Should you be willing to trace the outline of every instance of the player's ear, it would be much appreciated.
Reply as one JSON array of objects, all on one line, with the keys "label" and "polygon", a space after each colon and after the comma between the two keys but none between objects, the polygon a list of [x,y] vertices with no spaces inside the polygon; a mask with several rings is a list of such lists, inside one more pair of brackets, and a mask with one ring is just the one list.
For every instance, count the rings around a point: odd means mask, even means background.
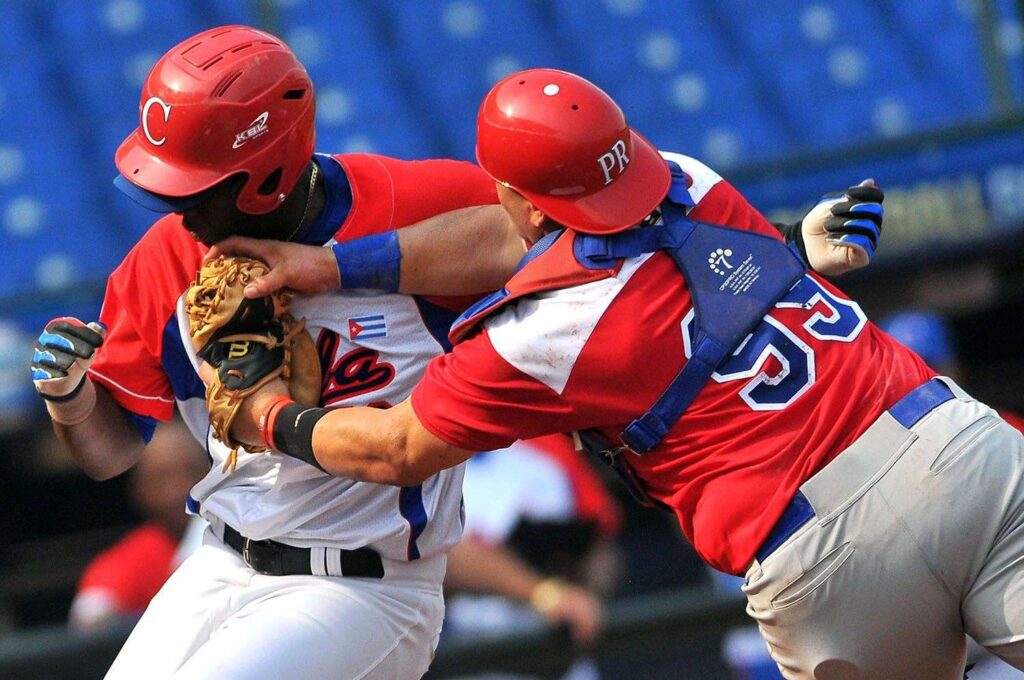
[{"label": "player's ear", "polygon": [[547,216],[535,205],[527,200],[528,210],[528,221],[531,226],[535,228],[540,229],[544,227],[548,220]]}]

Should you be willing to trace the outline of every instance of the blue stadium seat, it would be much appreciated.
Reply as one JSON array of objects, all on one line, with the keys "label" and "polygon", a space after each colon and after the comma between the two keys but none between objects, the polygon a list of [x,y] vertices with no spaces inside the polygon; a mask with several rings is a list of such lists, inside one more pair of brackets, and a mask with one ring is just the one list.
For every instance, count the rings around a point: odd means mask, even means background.
[{"label": "blue stadium seat", "polygon": [[763,107],[755,100],[755,91],[746,72],[710,63],[701,70],[693,70],[670,77],[640,79],[607,89],[619,102],[634,126],[660,148],[695,156],[720,171],[744,163],[771,159],[780,156],[786,149],[780,129],[773,119],[762,115]]},{"label": "blue stadium seat", "polygon": [[728,63],[732,57],[716,27],[708,18],[702,4],[696,0],[678,0],[674,2],[632,2],[607,0],[603,2],[578,2],[574,0],[555,0],[550,6],[554,14],[556,29],[566,42],[578,50],[579,71],[587,77],[606,82],[705,67],[709,62]]},{"label": "blue stadium seat", "polygon": [[82,138],[91,131],[88,121],[76,117],[77,106],[54,86],[54,69],[44,50],[27,51],[16,57],[0,56],[0,117],[5,122],[0,128],[0,251],[13,254],[0,269],[0,282],[6,294],[28,293],[35,289],[52,287],[68,280],[73,286],[90,279],[103,279],[126,248],[117,231],[109,229],[97,199],[94,170],[82,150]]},{"label": "blue stadium seat", "polygon": [[0,57],[23,57],[27,54],[34,54],[38,48],[39,42],[38,36],[33,23],[33,17],[30,4],[21,2],[9,2],[3,4],[2,10],[3,30],[3,40],[0,40]]},{"label": "blue stadium seat", "polygon": [[782,106],[805,144],[804,150],[819,150],[932,128],[949,121],[952,101],[943,88],[941,75],[924,60],[915,60],[898,37],[889,34],[865,2],[860,7],[823,1],[801,11],[783,12],[755,0],[736,0],[718,5],[759,83],[770,90],[774,100]]},{"label": "blue stadium seat", "polygon": [[103,2],[79,2],[75,0],[57,0],[46,4],[46,21],[56,46],[64,76],[84,118],[82,122],[91,132],[85,137],[95,160],[108,168],[117,145],[137,124],[139,93],[145,77],[153,63],[169,48],[206,26],[201,17],[193,13],[190,5],[172,0],[109,0]]},{"label": "blue stadium seat", "polygon": [[893,29],[891,35],[893,42],[904,45],[925,68],[934,88],[946,95],[949,105],[946,110],[950,121],[977,118],[991,113],[991,103],[983,66],[983,56],[979,39],[979,28],[976,17],[963,13],[964,3],[953,0],[933,0],[929,2],[906,2],[892,1],[884,3],[884,10],[891,15]]},{"label": "blue stadium seat", "polygon": [[608,0],[602,3],[583,3],[560,0],[552,4],[558,29],[571,44],[580,45],[581,72],[595,80],[618,99],[633,123],[663,148],[681,151],[700,157],[719,167],[781,155],[785,141],[784,127],[777,112],[758,99],[758,90],[712,14],[708,13],[706,4],[691,0],[669,3]]},{"label": "blue stadium seat", "polygon": [[388,6],[395,46],[401,50],[403,57],[398,66],[404,70],[404,81],[414,89],[422,105],[432,116],[432,123],[444,137],[443,154],[458,158],[472,159],[475,142],[475,114],[484,95],[494,83],[509,73],[523,68],[538,67],[572,68],[572,61],[553,47],[553,32],[534,13],[531,6],[517,0],[494,0],[487,2],[476,0],[433,0],[413,3],[392,3]]},{"label": "blue stadium seat", "polygon": [[193,0],[192,12],[203,17],[207,22],[209,26],[235,24],[244,24],[260,28],[260,16],[258,10],[259,0]]},{"label": "blue stadium seat", "polygon": [[439,150],[428,127],[428,119],[416,113],[417,101],[406,93],[398,76],[392,56],[385,48],[381,28],[359,3],[348,0],[338,0],[328,3],[287,2],[280,7],[282,35],[306,66],[317,90],[318,116],[318,150],[331,153],[350,151],[370,151],[400,157],[419,158],[437,155]]},{"label": "blue stadium seat", "polygon": [[1015,0],[996,0],[997,18],[997,43],[1008,68],[1014,100],[1018,106],[1024,104],[1024,13],[1019,2]]}]

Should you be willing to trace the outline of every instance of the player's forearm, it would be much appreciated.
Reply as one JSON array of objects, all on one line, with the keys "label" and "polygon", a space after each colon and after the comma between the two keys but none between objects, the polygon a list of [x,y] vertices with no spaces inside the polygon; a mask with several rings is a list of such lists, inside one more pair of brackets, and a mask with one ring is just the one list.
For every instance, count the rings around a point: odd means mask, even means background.
[{"label": "player's forearm", "polygon": [[130,468],[138,459],[146,444],[132,423],[103,386],[93,383],[96,397],[95,404],[86,418],[77,424],[69,425],[54,421],[53,426],[57,437],[67,449],[78,466],[93,479],[104,480],[120,474]]},{"label": "player's forearm", "polygon": [[430,218],[416,225],[398,231],[399,246],[402,254],[399,287],[400,292],[411,294],[446,295],[467,295],[499,289],[508,281],[525,251],[522,241],[508,220],[507,214],[498,204],[461,209]]},{"label": "player's forearm", "polygon": [[242,441],[257,442],[321,468],[331,475],[367,482],[405,486],[416,485],[440,471],[463,462],[472,452],[450,446],[425,430],[418,420],[408,400],[387,410],[362,407],[328,409],[301,407],[280,393],[265,391],[248,399],[232,426],[232,433]]},{"label": "player's forearm", "polygon": [[445,587],[482,594],[496,594],[520,602],[529,602],[532,593],[544,578],[502,545],[492,545],[466,537],[448,553],[448,563],[445,579]]}]

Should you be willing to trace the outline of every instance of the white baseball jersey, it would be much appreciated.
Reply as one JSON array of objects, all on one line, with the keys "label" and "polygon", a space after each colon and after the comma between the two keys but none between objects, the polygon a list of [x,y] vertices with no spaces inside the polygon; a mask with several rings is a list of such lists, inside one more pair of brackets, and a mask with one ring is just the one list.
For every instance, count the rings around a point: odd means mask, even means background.
[{"label": "white baseball jersey", "polygon": [[[250,539],[274,539],[300,547],[324,546],[348,549],[371,547],[390,560],[410,560],[445,552],[461,538],[461,493],[464,465],[445,470],[416,486],[400,488],[333,477],[297,459],[278,454],[240,451],[236,470],[232,473],[221,472],[229,449],[211,437],[205,401],[196,397],[177,401],[180,411],[197,438],[206,440],[213,464],[210,473],[191,490],[190,508],[211,521],[221,520]],[[316,345],[324,374],[322,404],[326,407],[393,405],[406,399],[428,360],[444,352],[439,340],[447,329],[446,312],[421,299],[398,294],[386,295],[368,291],[343,291],[292,300],[293,316],[304,319]],[[187,317],[179,300],[178,321],[182,337],[187,337]],[[198,365],[193,349],[186,347],[194,365]]]}]

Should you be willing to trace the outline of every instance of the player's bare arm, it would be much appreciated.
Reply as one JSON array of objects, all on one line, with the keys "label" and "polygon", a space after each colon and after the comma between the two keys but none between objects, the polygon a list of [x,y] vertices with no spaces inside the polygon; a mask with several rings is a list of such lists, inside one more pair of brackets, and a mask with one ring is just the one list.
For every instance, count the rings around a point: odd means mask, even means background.
[{"label": "player's bare arm", "polygon": [[[392,233],[357,240],[396,238],[398,248],[394,258],[388,260],[383,267],[395,267],[399,275],[396,282],[398,292],[410,294],[439,295],[470,295],[500,288],[510,277],[524,252],[524,246],[499,205],[487,205],[461,209],[439,215]],[[347,244],[341,244],[332,249],[278,241],[231,237],[214,246],[207,258],[223,255],[243,255],[264,260],[272,269],[245,291],[249,298],[264,296],[284,287],[306,294],[314,294],[345,287],[362,287],[351,283],[359,278],[339,261],[345,261]],[[367,266],[367,258],[357,253],[349,260],[354,267]],[[375,256],[384,249],[374,248],[368,254]]]},{"label": "player's bare arm", "polygon": [[96,402],[86,419],[73,425],[67,425],[54,421],[54,430],[57,437],[70,453],[76,464],[92,479],[100,481],[112,478],[128,470],[140,459],[145,443],[138,431],[110,395],[106,388],[89,380],[90,384],[94,385]]},{"label": "player's bare arm", "polygon": [[593,641],[602,626],[602,606],[599,598],[590,590],[555,577],[546,578],[502,544],[492,544],[465,536],[449,553],[445,584],[446,588],[484,594],[499,594],[511,600],[531,605],[549,621],[566,624],[578,643],[587,644]]},{"label": "player's bare arm", "polygon": [[88,324],[71,317],[60,317],[48,323],[36,343],[31,364],[33,382],[38,393],[44,399],[58,439],[67,447],[75,461],[90,477],[100,480],[116,476],[131,467],[138,459],[145,444],[138,432],[104,387],[94,382],[87,372],[104,340],[106,328],[96,321]]}]

